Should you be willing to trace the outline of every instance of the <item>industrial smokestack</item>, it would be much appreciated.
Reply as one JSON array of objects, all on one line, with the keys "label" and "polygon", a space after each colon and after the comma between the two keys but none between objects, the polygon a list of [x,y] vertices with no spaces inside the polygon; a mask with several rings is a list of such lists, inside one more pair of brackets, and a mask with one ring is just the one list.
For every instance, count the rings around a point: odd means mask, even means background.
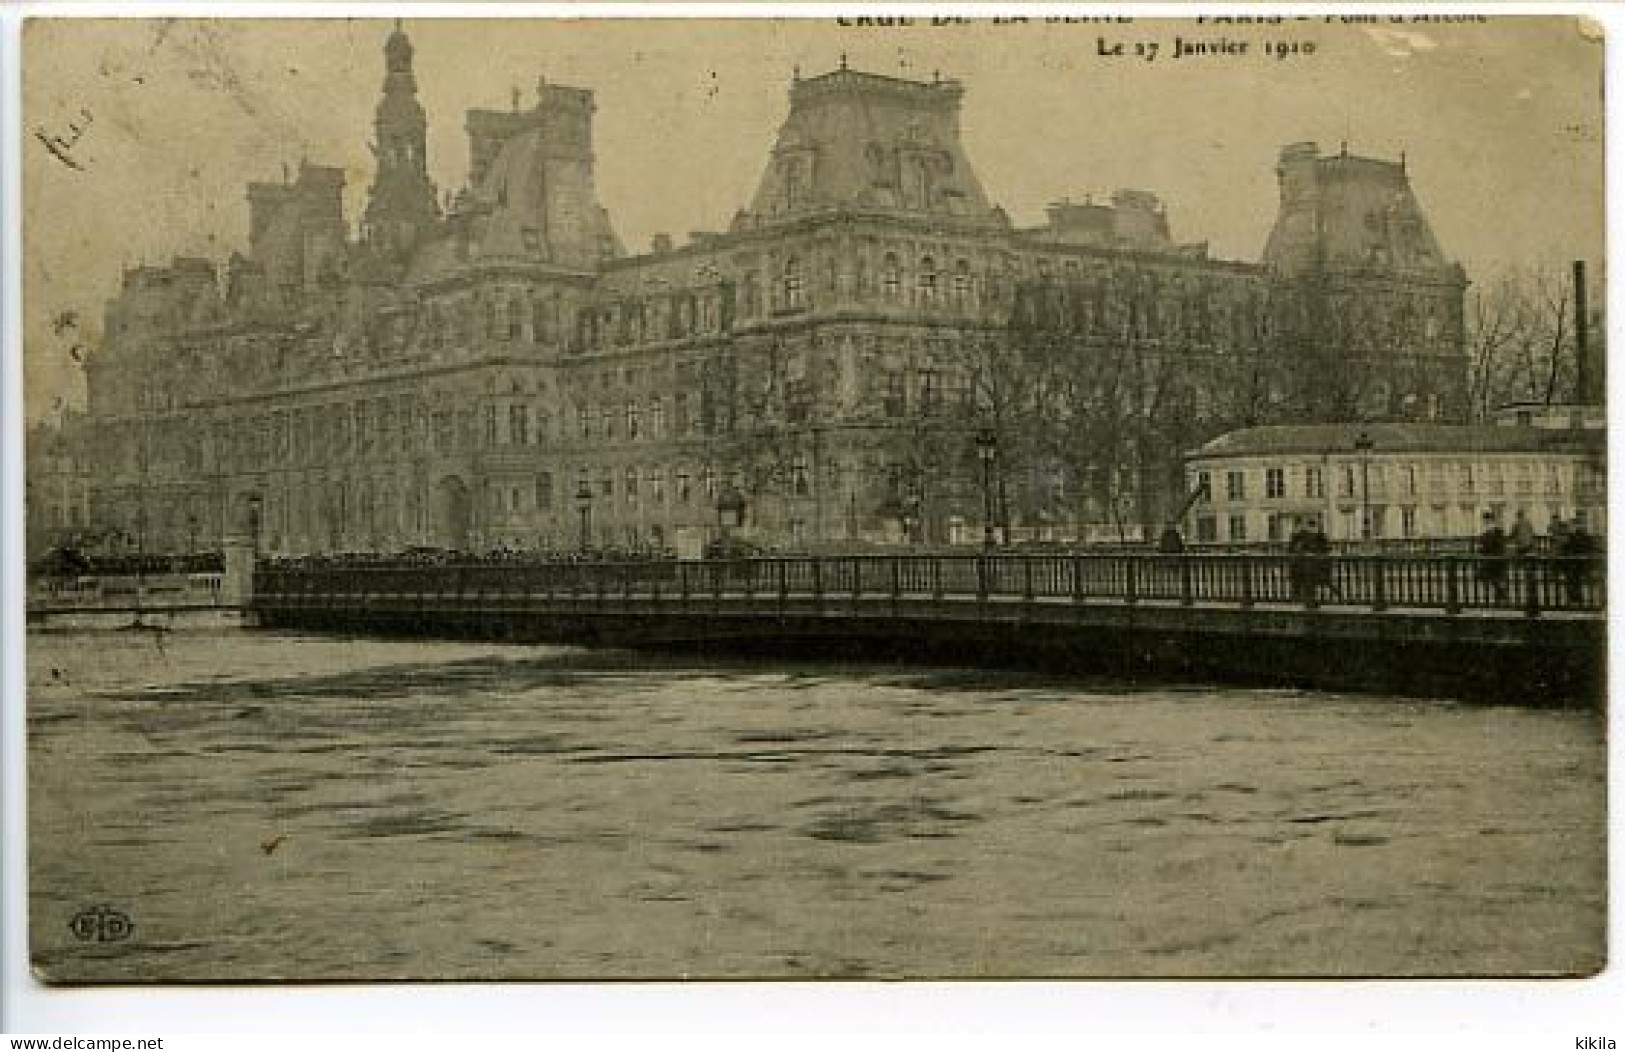
[{"label": "industrial smokestack", "polygon": [[1574,399],[1575,403],[1586,403],[1591,401],[1590,367],[1588,346],[1589,328],[1587,304],[1586,271],[1584,260],[1574,260],[1573,266],[1576,372]]}]

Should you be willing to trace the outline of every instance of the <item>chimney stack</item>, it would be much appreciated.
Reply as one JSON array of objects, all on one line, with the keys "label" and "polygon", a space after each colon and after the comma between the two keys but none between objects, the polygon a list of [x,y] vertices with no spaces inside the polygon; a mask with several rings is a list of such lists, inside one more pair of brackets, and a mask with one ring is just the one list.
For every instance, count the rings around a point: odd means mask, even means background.
[{"label": "chimney stack", "polygon": [[1575,352],[1576,358],[1575,403],[1588,403],[1591,399],[1590,367],[1588,343],[1589,329],[1585,264],[1583,260],[1574,260],[1573,265],[1573,286],[1575,325]]}]

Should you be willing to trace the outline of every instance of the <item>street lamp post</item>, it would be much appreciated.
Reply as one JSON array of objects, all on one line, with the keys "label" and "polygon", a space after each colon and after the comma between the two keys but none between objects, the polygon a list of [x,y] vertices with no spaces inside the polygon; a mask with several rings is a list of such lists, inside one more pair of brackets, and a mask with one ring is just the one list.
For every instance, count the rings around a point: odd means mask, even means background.
[{"label": "street lamp post", "polygon": [[922,510],[923,500],[917,481],[911,483],[904,500],[903,509],[903,520],[905,539],[907,543],[916,544],[922,540]]},{"label": "street lamp post", "polygon": [[992,468],[997,455],[997,437],[990,428],[983,428],[978,431],[975,437],[977,455],[981,465],[984,512],[983,547],[991,551],[995,546],[994,513],[992,479]]},{"label": "street lamp post", "polygon": [[257,494],[252,494],[247,497],[248,524],[251,540],[251,552],[257,560],[259,552],[259,547],[261,526],[262,498]]},{"label": "street lamp post", "polygon": [[584,477],[579,480],[575,495],[580,518],[579,548],[584,553],[588,551],[590,546],[590,530],[591,508],[593,496],[590,482]]},{"label": "street lamp post", "polygon": [[1369,484],[1369,456],[1375,444],[1367,432],[1362,431],[1355,440],[1354,447],[1361,457],[1361,540],[1371,539],[1375,533],[1371,516]]}]

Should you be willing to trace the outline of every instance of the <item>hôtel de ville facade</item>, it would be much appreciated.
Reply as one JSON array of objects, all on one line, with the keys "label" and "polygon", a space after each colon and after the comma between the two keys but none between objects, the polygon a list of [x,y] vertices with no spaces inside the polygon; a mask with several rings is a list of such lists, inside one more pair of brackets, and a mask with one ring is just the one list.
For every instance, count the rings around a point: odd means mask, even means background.
[{"label": "h\u00f4tel de ville facade", "polygon": [[[304,163],[279,181],[250,183],[248,244],[221,267],[202,257],[128,269],[86,367],[88,409],[70,427],[74,516],[82,527],[142,534],[147,551],[213,547],[252,510],[261,549],[278,553],[446,548],[682,547],[715,531],[721,501],[735,501],[747,532],[786,547],[977,538],[990,515],[1006,528],[1077,536],[1114,520],[1151,530],[1184,501],[1179,454],[1232,427],[1303,420],[1453,420],[1465,414],[1464,273],[1437,245],[1403,163],[1290,143],[1276,157],[1281,206],[1260,262],[1223,261],[1173,237],[1164,204],[1145,190],[1050,206],[1044,226],[1018,229],[980,183],[960,139],[960,81],[902,79],[845,68],[791,81],[789,113],[770,148],[756,194],[723,229],[627,251],[594,188],[593,93],[544,81],[506,108],[467,111],[468,186],[450,193],[430,181],[412,45],[398,25],[383,46],[384,79],[371,139],[376,165],[359,222],[343,214],[343,170]],[[1098,454],[1074,455],[1031,434],[1060,376]]]}]

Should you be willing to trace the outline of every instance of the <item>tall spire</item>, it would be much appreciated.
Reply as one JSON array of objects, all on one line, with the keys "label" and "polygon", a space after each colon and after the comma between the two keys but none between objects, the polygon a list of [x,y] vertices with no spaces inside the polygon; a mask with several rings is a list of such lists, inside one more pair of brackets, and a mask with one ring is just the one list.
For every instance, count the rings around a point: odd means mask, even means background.
[{"label": "tall spire", "polygon": [[435,186],[427,175],[426,118],[419,100],[413,66],[414,50],[398,18],[384,46],[385,72],[381,98],[376,111],[374,152],[377,168],[363,222],[364,239],[373,247],[389,257],[403,258],[439,218]]}]

